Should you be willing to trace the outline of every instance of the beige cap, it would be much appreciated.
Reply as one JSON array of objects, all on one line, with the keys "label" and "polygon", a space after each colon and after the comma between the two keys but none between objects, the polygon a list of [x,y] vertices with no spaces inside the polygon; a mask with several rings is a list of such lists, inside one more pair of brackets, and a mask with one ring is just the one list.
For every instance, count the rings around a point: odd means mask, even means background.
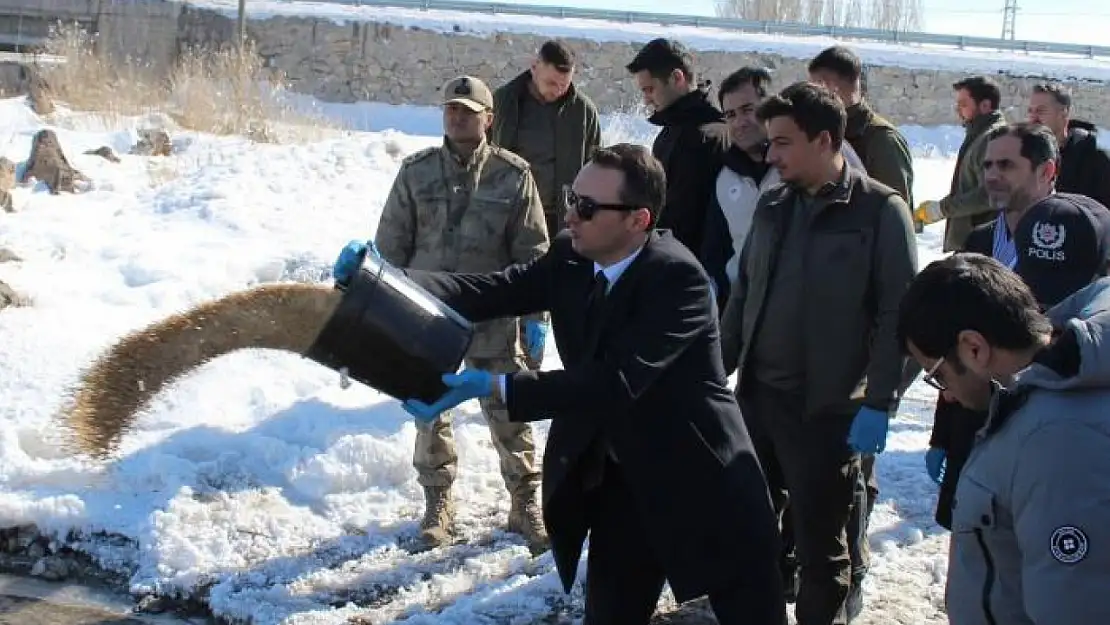
[{"label": "beige cap", "polygon": [[486,110],[492,110],[494,105],[492,92],[483,81],[471,76],[461,76],[447,82],[443,87],[444,100],[442,104],[458,103],[463,105],[475,112],[480,112]]}]

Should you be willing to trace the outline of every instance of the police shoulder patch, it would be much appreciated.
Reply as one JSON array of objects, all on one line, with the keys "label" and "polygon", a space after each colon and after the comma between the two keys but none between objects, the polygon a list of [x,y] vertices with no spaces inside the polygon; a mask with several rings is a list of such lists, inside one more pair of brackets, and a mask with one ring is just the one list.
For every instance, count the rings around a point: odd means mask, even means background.
[{"label": "police shoulder patch", "polygon": [[1065,564],[1076,564],[1085,558],[1089,549],[1089,541],[1087,536],[1079,527],[1068,525],[1057,527],[1053,532],[1050,541],[1050,550],[1053,557],[1058,561]]}]

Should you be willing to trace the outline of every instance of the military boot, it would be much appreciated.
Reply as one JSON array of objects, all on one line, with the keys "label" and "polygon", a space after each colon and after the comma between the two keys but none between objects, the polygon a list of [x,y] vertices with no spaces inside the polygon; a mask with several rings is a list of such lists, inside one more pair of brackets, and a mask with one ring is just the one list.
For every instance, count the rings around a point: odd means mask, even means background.
[{"label": "military boot", "polygon": [[541,554],[550,548],[549,538],[544,525],[539,504],[534,490],[525,490],[513,495],[511,508],[508,518],[508,531],[517,533],[523,536],[533,556]]},{"label": "military boot", "polygon": [[454,537],[454,522],[455,510],[449,487],[438,487],[426,486],[424,490],[426,502],[426,508],[424,517],[421,523],[421,531],[420,538],[425,547],[429,549],[443,546],[452,542]]}]

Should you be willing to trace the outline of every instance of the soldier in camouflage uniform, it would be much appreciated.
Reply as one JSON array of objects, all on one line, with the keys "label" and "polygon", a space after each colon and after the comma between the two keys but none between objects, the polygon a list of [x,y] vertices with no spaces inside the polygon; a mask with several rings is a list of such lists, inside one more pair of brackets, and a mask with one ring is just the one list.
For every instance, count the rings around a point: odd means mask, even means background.
[{"label": "soldier in camouflage uniform", "polygon": [[[492,120],[493,96],[486,85],[474,77],[462,76],[444,85],[444,144],[414,153],[404,160],[382,212],[375,239],[383,258],[395,266],[425,270],[486,273],[533,260],[547,252],[549,241],[542,204],[527,161],[511,152],[486,142],[485,134]],[[487,398],[480,401],[512,500],[508,529],[523,535],[534,553],[549,548],[536,494],[540,481],[530,423],[509,423],[507,409],[499,402]],[[456,476],[458,460],[448,413],[429,423],[418,422],[414,464],[425,492],[426,508],[421,537],[427,547],[439,546],[453,540],[454,504],[449,490]],[[468,366],[498,373],[511,373],[525,369],[518,318],[507,318],[478,323],[467,359]],[[545,314],[530,321],[546,323]]]}]

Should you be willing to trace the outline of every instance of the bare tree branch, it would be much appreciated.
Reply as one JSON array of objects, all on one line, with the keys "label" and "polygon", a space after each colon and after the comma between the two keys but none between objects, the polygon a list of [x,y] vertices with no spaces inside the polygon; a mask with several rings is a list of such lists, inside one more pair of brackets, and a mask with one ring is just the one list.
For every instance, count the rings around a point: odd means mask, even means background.
[{"label": "bare tree branch", "polygon": [[819,25],[843,27],[863,27],[894,31],[913,31],[923,29],[924,14],[922,0],[719,0],[716,9],[718,16],[759,21],[798,22]]}]

